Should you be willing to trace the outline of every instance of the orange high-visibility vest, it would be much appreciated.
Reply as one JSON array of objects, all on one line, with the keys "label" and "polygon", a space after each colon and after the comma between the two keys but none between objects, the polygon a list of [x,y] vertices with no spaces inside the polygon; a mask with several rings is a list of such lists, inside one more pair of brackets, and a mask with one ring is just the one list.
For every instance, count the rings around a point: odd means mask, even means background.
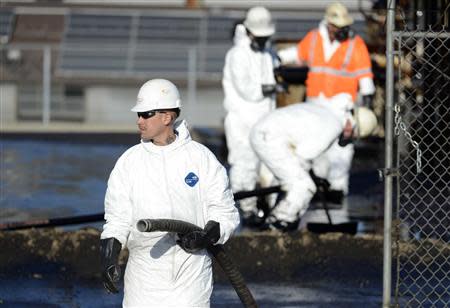
[{"label": "orange high-visibility vest", "polygon": [[322,38],[317,29],[309,32],[298,44],[298,55],[299,59],[307,62],[309,69],[306,82],[306,93],[308,97],[317,97],[321,92],[328,98],[340,93],[347,93],[351,95],[354,101],[356,100],[359,79],[366,77],[374,78],[371,68],[371,62],[367,48],[361,37],[356,36],[341,43],[338,48],[327,62],[324,57]]}]

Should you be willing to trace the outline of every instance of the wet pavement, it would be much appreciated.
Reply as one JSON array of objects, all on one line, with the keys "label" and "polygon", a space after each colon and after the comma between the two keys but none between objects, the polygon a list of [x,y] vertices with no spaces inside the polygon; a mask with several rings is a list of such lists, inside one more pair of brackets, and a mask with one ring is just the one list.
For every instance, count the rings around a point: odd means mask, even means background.
[{"label": "wet pavement", "polygon": [[103,211],[103,199],[106,188],[106,182],[117,158],[126,150],[127,146],[102,144],[76,144],[65,142],[21,140],[19,141],[0,141],[1,160],[0,187],[1,191],[0,202],[1,213],[0,221],[20,221],[33,218],[48,218],[74,215],[91,214]]}]

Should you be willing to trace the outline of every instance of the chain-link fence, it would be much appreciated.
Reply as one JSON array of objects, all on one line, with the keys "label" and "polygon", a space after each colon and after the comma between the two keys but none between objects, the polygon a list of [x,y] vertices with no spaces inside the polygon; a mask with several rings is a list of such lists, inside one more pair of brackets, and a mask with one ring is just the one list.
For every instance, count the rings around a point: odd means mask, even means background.
[{"label": "chain-link fence", "polygon": [[395,303],[402,307],[450,307],[450,155],[450,33],[443,28],[437,30],[430,27],[427,31],[415,31],[407,30],[393,32],[396,86],[397,93],[394,99],[394,156],[394,164],[396,172],[395,201],[395,222],[393,228],[395,271]]}]

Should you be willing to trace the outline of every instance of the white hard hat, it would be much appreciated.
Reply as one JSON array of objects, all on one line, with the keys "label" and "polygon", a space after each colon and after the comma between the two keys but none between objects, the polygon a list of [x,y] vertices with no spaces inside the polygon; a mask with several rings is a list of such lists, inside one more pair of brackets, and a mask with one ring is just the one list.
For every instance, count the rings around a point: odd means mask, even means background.
[{"label": "white hard hat", "polygon": [[325,15],[325,20],[330,24],[334,25],[339,28],[341,28],[353,24],[353,19],[349,14],[347,9],[342,3],[338,2],[334,2],[327,6],[326,12]]},{"label": "white hard hat", "polygon": [[130,111],[137,112],[142,112],[161,109],[169,109],[180,108],[181,106],[180,94],[176,86],[171,82],[167,80],[163,79],[154,79],[146,82],[142,85],[138,93],[136,105]]},{"label": "white hard hat", "polygon": [[377,126],[377,120],[376,116],[373,111],[366,107],[360,106],[356,108],[355,107],[355,112],[354,116],[356,123],[356,132],[359,138],[365,138],[371,135],[375,130]]},{"label": "white hard hat", "polygon": [[258,6],[259,7],[254,7],[250,9],[247,13],[245,21],[243,23],[246,28],[256,37],[264,37],[273,35],[275,31],[275,25],[273,24],[270,12],[264,7]]}]

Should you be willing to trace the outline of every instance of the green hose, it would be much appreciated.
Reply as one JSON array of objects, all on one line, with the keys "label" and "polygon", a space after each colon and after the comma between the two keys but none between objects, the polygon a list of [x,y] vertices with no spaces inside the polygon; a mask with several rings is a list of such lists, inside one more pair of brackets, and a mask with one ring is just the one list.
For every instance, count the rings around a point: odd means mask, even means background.
[{"label": "green hose", "polygon": [[[210,245],[207,249],[214,257],[228,277],[229,280],[244,306],[245,307],[257,308],[256,302],[247,286],[241,274],[233,262],[226,254],[222,245],[218,244],[216,245]],[[156,232],[154,231],[173,232],[183,234],[193,231],[202,230],[201,228],[193,224],[179,220],[165,219],[142,219],[137,222],[137,229],[142,232]]]}]

